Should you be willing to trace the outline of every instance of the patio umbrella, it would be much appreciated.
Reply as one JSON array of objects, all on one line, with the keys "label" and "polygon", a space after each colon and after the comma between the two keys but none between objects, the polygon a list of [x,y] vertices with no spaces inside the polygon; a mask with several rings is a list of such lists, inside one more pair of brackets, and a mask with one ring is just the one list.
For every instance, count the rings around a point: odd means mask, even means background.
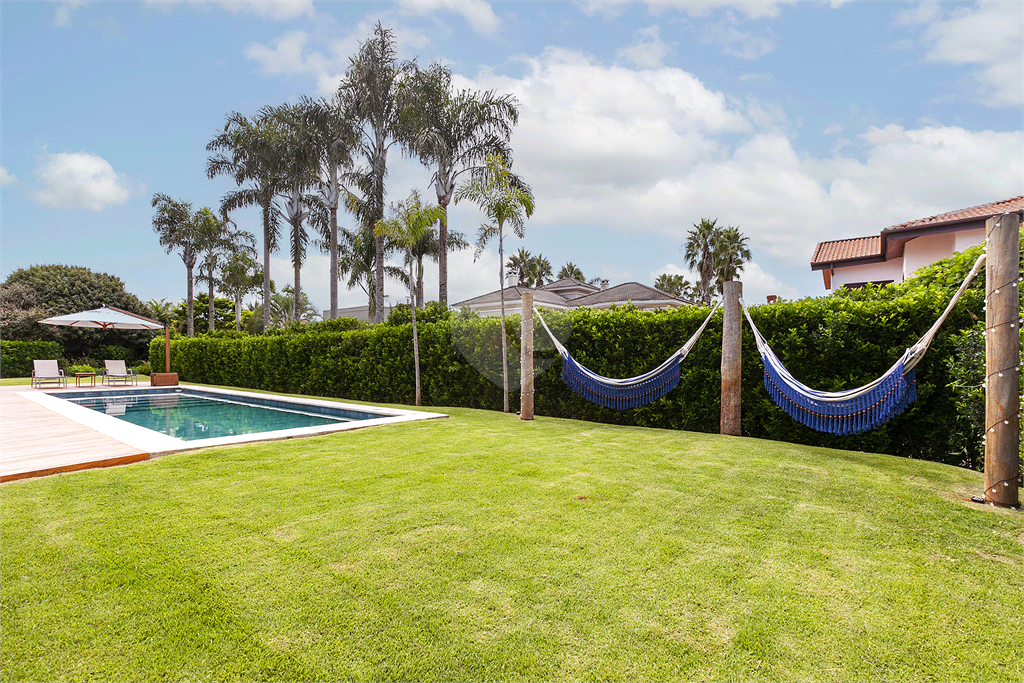
[{"label": "patio umbrella", "polygon": [[163,328],[165,332],[165,360],[166,372],[170,373],[169,344],[169,328],[164,323],[111,306],[105,305],[100,308],[59,316],[55,316],[37,321],[41,324],[91,328],[127,330],[153,330]]}]

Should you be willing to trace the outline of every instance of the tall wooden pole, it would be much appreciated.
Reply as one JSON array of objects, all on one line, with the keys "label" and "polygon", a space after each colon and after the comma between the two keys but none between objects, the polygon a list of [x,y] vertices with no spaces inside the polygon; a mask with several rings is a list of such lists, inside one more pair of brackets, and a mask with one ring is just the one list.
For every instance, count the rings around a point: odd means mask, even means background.
[{"label": "tall wooden pole", "polygon": [[1016,214],[1005,214],[988,219],[986,223],[987,242],[986,253],[986,337],[985,500],[1003,506],[1019,505],[1018,484],[1020,435],[1020,398],[1019,394],[1020,352],[1020,301],[1019,266],[1020,252],[1019,239],[1020,217]]},{"label": "tall wooden pole", "polygon": [[534,416],[534,383],[533,360],[533,294],[525,291],[522,295],[521,335],[521,402],[520,419],[525,420],[532,420]]},{"label": "tall wooden pole", "polygon": [[742,313],[739,300],[742,294],[742,283],[737,281],[724,282],[724,288],[721,375],[721,410],[720,433],[737,436],[741,435],[741,317]]},{"label": "tall wooden pole", "polygon": [[165,373],[170,373],[170,342],[169,327],[166,323],[164,328],[165,332]]}]

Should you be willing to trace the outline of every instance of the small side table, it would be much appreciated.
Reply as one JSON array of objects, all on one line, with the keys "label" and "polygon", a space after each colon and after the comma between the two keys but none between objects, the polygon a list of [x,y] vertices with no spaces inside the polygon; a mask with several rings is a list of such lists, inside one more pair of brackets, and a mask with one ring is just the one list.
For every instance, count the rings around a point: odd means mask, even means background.
[{"label": "small side table", "polygon": [[96,372],[76,372],[75,375],[76,383],[76,387],[81,387],[81,381],[87,377],[90,381],[90,386],[95,386],[95,382]]}]

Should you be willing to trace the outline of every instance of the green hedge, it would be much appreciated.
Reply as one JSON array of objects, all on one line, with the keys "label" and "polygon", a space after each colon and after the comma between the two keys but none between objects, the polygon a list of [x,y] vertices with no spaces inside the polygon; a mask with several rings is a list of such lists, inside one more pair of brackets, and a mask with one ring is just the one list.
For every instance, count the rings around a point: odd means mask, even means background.
[{"label": "green hedge", "polygon": [[48,341],[16,341],[0,340],[0,376],[5,378],[20,377],[30,377],[32,373],[32,361],[39,359],[60,359],[62,355],[62,348],[58,342]]},{"label": "green hedge", "polygon": [[[172,342],[172,370],[188,381],[379,402],[412,403],[414,396],[411,325],[377,325],[347,332],[311,332],[236,339],[183,338]],[[844,292],[828,297],[754,307],[751,315],[785,365],[800,381],[825,391],[861,386],[880,375],[931,325],[949,297],[942,286],[902,295],[894,287],[872,292]],[[918,399],[905,413],[873,432],[843,437],[816,432],[795,422],[772,402],[763,387],[763,370],[751,333],[744,324],[743,357],[743,431],[748,435],[767,439],[885,453],[970,466],[977,454],[961,454],[952,446],[956,432],[975,428],[959,422],[948,366],[941,359],[955,352],[952,334],[973,324],[972,315],[981,315],[983,296],[974,288],[954,311],[918,369]],[[721,316],[719,312],[683,365],[680,386],[663,399],[637,409],[618,411],[591,404],[572,392],[560,379],[561,364],[558,360],[535,380],[537,414],[603,422],[715,433],[719,427]],[[649,313],[628,307],[601,311],[583,308],[560,316],[548,315],[549,324],[573,326],[567,346],[580,363],[609,378],[638,375],[658,365],[697,329],[708,310],[687,308]],[[470,320],[445,320],[419,325],[424,405],[501,409],[501,389],[483,377],[452,343],[451,324],[459,325],[461,346],[494,345],[499,323],[495,317]],[[509,317],[510,358],[518,355],[518,316]],[[151,346],[150,365],[163,368],[163,342],[156,339]]]}]

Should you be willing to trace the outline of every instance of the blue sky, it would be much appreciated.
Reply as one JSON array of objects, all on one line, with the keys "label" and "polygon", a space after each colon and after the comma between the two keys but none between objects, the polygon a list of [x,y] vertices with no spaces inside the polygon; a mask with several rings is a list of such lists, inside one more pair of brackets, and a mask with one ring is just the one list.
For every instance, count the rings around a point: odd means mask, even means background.
[{"label": "blue sky", "polygon": [[[0,277],[32,264],[67,263],[117,275],[141,299],[183,299],[186,273],[178,256],[164,254],[151,227],[154,192],[216,208],[231,182],[205,178],[206,144],[222,127],[228,114],[332,93],[354,52],[378,20],[395,31],[401,57],[450,65],[458,87],[512,93],[520,102],[520,122],[513,139],[515,168],[533,187],[538,203],[523,240],[508,239],[506,251],[522,248],[547,256],[556,269],[571,260],[588,276],[651,283],[660,272],[685,272],[681,246],[692,224],[707,216],[737,227],[749,237],[754,259],[743,276],[747,301],[824,294],[820,274],[810,272],[809,261],[817,241],[872,234],[895,223],[1024,194],[1021,37],[1024,11],[1020,2],[672,2],[487,2],[480,0],[384,2],[71,2],[6,2],[1,6],[2,114]],[[450,300],[457,301],[497,288],[496,245],[474,263],[471,250],[450,259]],[[431,199],[430,171],[413,159],[391,156],[388,199],[398,201],[415,188]],[[313,251],[303,271],[303,285],[318,308],[328,306],[327,256]],[[473,234],[483,218],[472,205],[452,208],[451,227]],[[271,264],[280,287],[292,279],[286,252]],[[258,215],[238,211],[238,226],[259,234]],[[342,290],[341,305],[365,304],[363,292]],[[427,272],[427,298],[436,298],[436,265]],[[387,283],[389,300],[405,300],[400,284]]]}]

